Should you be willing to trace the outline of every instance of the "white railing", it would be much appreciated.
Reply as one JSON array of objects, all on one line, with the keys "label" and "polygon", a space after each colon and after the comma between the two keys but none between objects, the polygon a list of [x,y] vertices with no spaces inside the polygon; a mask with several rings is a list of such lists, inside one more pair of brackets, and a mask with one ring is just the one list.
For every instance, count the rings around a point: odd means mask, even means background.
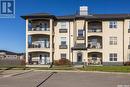
[{"label": "white railing", "polygon": [[29,28],[29,31],[50,31],[50,28],[43,28],[38,27],[34,28]]},{"label": "white railing", "polygon": [[88,42],[88,48],[102,49],[100,48],[102,48],[101,43],[95,42]]},{"label": "white railing", "polygon": [[88,32],[102,32],[102,29],[88,29]]},{"label": "white railing", "polygon": [[37,41],[35,42],[31,42],[33,43],[29,44],[29,48],[49,48],[50,46],[50,42],[48,41]]},{"label": "white railing", "polygon": [[33,61],[38,61],[37,62],[37,64],[42,64],[47,65],[45,64],[50,64],[50,57],[46,57],[42,56],[43,57],[37,56],[35,57],[31,57],[30,63],[31,61],[33,65],[34,64],[36,63],[34,62],[33,64]]}]

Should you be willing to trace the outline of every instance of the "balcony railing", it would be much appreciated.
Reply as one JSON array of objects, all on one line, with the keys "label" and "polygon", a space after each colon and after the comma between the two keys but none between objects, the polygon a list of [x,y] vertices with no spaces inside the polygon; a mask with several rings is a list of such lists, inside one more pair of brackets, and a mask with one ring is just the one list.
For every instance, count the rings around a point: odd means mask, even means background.
[{"label": "balcony railing", "polygon": [[[32,65],[36,65],[41,64],[46,65],[50,64],[50,57],[42,57],[42,59],[38,56],[34,57],[29,58],[29,64]],[[35,60],[32,59],[37,59],[37,60],[33,61]],[[40,60],[39,61],[38,58],[39,60],[40,58]]]},{"label": "balcony railing", "polygon": [[43,44],[45,45],[41,44],[29,44],[29,48],[50,48],[49,44]]},{"label": "balcony railing", "polygon": [[67,29],[59,29],[59,33],[67,33]]},{"label": "balcony railing", "polygon": [[59,48],[62,49],[67,49],[67,45],[59,45]]},{"label": "balcony railing", "polygon": [[88,29],[88,32],[91,32],[89,33],[94,32],[98,32],[96,33],[101,32],[102,32],[102,29],[96,28],[98,29],[91,28],[93,29]]},{"label": "balcony railing", "polygon": [[101,43],[89,42],[88,44],[88,48],[91,49],[101,49],[102,47]]},{"label": "balcony railing", "polygon": [[43,28],[37,27],[35,28],[29,28],[29,31],[50,31],[50,29],[48,28]]}]

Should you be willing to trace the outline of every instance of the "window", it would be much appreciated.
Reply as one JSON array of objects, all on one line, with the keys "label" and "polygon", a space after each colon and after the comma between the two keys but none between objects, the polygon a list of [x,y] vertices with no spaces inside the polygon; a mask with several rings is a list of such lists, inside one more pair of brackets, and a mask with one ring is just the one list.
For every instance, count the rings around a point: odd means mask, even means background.
[{"label": "window", "polygon": [[130,38],[129,36],[129,41],[128,45],[130,45]]},{"label": "window", "polygon": [[117,21],[110,21],[109,24],[109,28],[117,28]]},{"label": "window", "polygon": [[49,28],[48,24],[46,23],[41,23],[41,27],[42,29],[43,27],[46,32]]},{"label": "window", "polygon": [[45,29],[46,31],[48,27],[47,23],[44,23],[43,26]]},{"label": "window", "polygon": [[128,49],[130,49],[130,36],[129,38]]},{"label": "window", "polygon": [[128,55],[128,61],[130,61],[130,52]]},{"label": "window", "polygon": [[130,22],[129,20],[128,27],[128,33],[130,33]]},{"label": "window", "polygon": [[117,37],[110,37],[110,45],[117,45]]},{"label": "window", "polygon": [[66,45],[66,37],[61,37],[61,45]]},{"label": "window", "polygon": [[109,61],[117,61],[117,53],[110,53],[109,56]]},{"label": "window", "polygon": [[130,22],[129,20],[128,28],[130,31]]},{"label": "window", "polygon": [[32,28],[32,24],[30,23],[28,23],[28,29],[31,30]]},{"label": "window", "polygon": [[79,29],[78,31],[78,35],[79,37],[83,37],[84,35],[84,30],[83,29]]},{"label": "window", "polygon": [[66,22],[61,22],[61,29],[66,29]]},{"label": "window", "polygon": [[61,59],[66,59],[66,53],[61,53]]}]

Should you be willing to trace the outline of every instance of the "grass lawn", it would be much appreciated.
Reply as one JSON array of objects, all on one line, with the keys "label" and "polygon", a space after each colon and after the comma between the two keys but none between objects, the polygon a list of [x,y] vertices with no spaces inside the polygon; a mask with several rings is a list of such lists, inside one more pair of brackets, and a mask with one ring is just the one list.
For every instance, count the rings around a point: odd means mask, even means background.
[{"label": "grass lawn", "polygon": [[97,71],[110,72],[129,72],[130,74],[130,66],[87,66],[84,68],[79,68],[80,70],[87,71]]},{"label": "grass lawn", "polygon": [[6,70],[15,69],[16,68],[21,69],[21,70],[26,68],[25,65],[0,65],[0,70]]},{"label": "grass lawn", "polygon": [[88,71],[97,71],[110,72],[125,72],[130,73],[130,66],[87,66],[84,68],[80,68],[65,66],[54,66],[53,68],[41,67],[37,68],[39,67],[34,67],[29,69],[42,70],[75,70]]},{"label": "grass lawn", "polygon": [[12,70],[28,70],[32,69],[37,70],[74,70],[89,71],[96,71],[111,72],[125,72],[130,73],[130,66],[87,66],[84,68],[80,67],[82,68],[78,68],[70,66],[55,66],[51,68],[45,67],[27,67],[23,66],[19,65],[21,66],[15,65],[11,66],[0,66],[0,70],[8,70],[8,68]]}]

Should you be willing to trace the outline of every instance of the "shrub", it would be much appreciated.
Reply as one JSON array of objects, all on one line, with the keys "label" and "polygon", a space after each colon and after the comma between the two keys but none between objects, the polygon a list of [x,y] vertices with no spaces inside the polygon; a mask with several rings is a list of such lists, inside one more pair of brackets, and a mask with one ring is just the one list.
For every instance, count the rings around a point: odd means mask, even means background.
[{"label": "shrub", "polygon": [[126,66],[130,66],[130,61],[127,62],[126,61],[124,65]]},{"label": "shrub", "polygon": [[58,59],[60,60],[55,60],[54,63],[54,65],[71,65],[71,62],[67,59]]}]

